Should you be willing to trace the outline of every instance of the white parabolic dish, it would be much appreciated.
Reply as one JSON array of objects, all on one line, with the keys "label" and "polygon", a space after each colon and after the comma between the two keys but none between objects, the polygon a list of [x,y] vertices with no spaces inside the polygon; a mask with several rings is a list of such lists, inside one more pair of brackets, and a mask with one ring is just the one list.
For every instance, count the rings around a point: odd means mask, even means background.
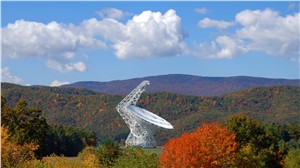
[{"label": "white parabolic dish", "polygon": [[146,110],[133,105],[129,105],[128,107],[127,105],[127,110],[129,111],[137,117],[142,119],[153,124],[158,126],[161,127],[168,129],[173,129],[173,127],[169,122],[153,113]]}]

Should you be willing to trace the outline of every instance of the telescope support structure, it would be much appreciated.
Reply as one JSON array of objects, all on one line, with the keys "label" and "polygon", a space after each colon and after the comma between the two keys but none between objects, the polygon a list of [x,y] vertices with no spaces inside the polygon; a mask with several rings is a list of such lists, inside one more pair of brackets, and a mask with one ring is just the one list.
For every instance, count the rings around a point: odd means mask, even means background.
[{"label": "telescope support structure", "polygon": [[117,105],[116,109],[129,128],[130,132],[125,142],[126,146],[137,146],[148,147],[152,147],[156,146],[156,142],[154,137],[153,134],[155,127],[154,125],[147,122],[136,116],[129,111],[127,107],[131,105],[135,106],[141,95],[145,90],[145,86],[150,85],[150,82],[146,80],[142,82],[132,91]]}]

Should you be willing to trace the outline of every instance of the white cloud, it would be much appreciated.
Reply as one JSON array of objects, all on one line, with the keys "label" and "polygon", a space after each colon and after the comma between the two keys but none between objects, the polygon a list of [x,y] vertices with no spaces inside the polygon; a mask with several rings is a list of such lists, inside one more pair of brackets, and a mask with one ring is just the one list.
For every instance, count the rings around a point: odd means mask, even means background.
[{"label": "white cloud", "polygon": [[133,16],[133,19],[129,20],[122,30],[124,34],[125,38],[120,40],[116,41],[113,47],[115,48],[117,57],[123,59],[135,57],[145,58],[152,57],[175,56],[181,54],[185,49],[185,45],[183,41],[185,39],[186,35],[182,27],[180,17],[177,16],[175,10],[168,10],[164,15],[159,12],[144,11],[139,15]]},{"label": "white cloud", "polygon": [[83,72],[87,70],[86,65],[82,62],[81,61],[73,63],[73,62],[68,63],[64,64],[63,64],[60,62],[55,60],[51,60],[51,59],[47,61],[47,66],[50,68],[60,72],[72,72],[76,71],[79,72]]},{"label": "white cloud", "polygon": [[87,20],[86,20],[81,23],[81,26],[84,32],[90,36],[103,36],[106,40],[113,41],[123,40],[126,38],[124,33],[125,25],[121,23],[116,20],[112,19],[108,19],[98,20],[96,18],[92,18]]},{"label": "white cloud", "polygon": [[4,28],[2,30],[2,34],[3,56],[12,58],[29,57],[35,56],[42,57],[61,57],[70,58],[70,55],[72,55],[77,51],[81,49],[97,47],[102,48],[106,47],[103,42],[96,39],[88,36],[82,32],[72,25],[63,25],[56,22],[51,22],[47,24],[36,22],[32,22],[21,20],[17,20],[14,24],[9,24]]},{"label": "white cloud", "polygon": [[[298,13],[292,15],[280,16],[279,13],[270,9],[263,10],[245,10],[236,14],[235,23],[241,26],[236,28],[235,32],[225,36],[223,35],[219,36],[209,44],[205,43],[196,44],[196,49],[192,53],[194,55],[206,58],[229,58],[243,54],[252,51],[261,52],[270,55],[281,56],[285,56],[292,60],[296,60],[300,53],[299,44],[299,26],[300,14]],[[233,24],[233,22],[219,21],[212,20],[207,17],[199,22],[199,26],[204,27],[212,27],[225,28]]]},{"label": "white cloud", "polygon": [[175,56],[182,53],[185,49],[185,45],[183,41],[186,36],[181,24],[181,19],[176,15],[176,11],[170,9],[164,14],[159,12],[145,11],[138,15],[135,15],[132,19],[128,20],[126,24],[124,24],[113,19],[106,19],[98,21],[95,18],[87,20],[81,24],[85,29],[87,33],[94,35],[102,35],[106,39],[113,42],[113,47],[115,51],[116,56],[121,59],[136,58],[162,57],[167,56]]},{"label": "white cloud", "polygon": [[201,14],[205,14],[209,11],[205,8],[196,8],[195,11],[196,13]]},{"label": "white cloud", "polygon": [[79,61],[80,62],[73,63],[69,63],[65,65],[66,70],[69,71],[75,71],[84,72],[86,70],[86,66],[83,62]]},{"label": "white cloud", "polygon": [[184,49],[183,41],[185,36],[181,26],[180,19],[173,10],[169,10],[168,12],[163,15],[159,12],[155,13],[148,11],[136,16],[131,20],[127,23],[126,28],[127,39],[115,43],[114,47],[116,50],[116,54],[119,58],[142,57],[165,56],[175,56],[182,53]]},{"label": "white cloud", "polygon": [[1,82],[6,82],[18,84],[20,84],[24,81],[22,79],[18,77],[13,75],[8,67],[5,67],[1,69]]},{"label": "white cloud", "polygon": [[207,18],[206,18],[202,19],[202,20],[198,22],[198,26],[202,28],[210,28],[215,27],[221,29],[225,29],[229,27],[234,25],[234,22],[231,22],[219,20],[214,20]]},{"label": "white cloud", "polygon": [[47,24],[42,23],[19,20],[12,24],[8,24],[6,28],[2,28],[3,33],[3,38],[2,42],[3,48],[2,55],[7,58],[40,57],[46,59],[48,67],[61,72],[69,72],[76,71],[80,72],[85,71],[86,67],[82,62],[75,64],[73,60],[77,55],[77,51],[92,48],[105,48],[106,44],[98,38],[102,38],[107,42],[109,42],[114,50],[117,57],[121,59],[134,58],[141,58],[175,56],[183,53],[186,48],[184,40],[187,35],[182,28],[181,21],[175,10],[169,10],[163,14],[159,12],[145,11],[124,23],[117,21],[120,17],[124,16],[125,12],[112,8],[107,8],[99,13],[105,19],[99,20],[92,18],[84,21],[79,25],[65,25],[55,22],[51,22]]},{"label": "white cloud", "polygon": [[266,53],[270,55],[285,56],[292,56],[299,55],[299,26],[300,14],[288,15],[284,17],[281,16],[276,12],[269,9],[263,10],[256,10],[252,11],[250,10],[245,10],[241,12],[236,15],[236,21],[242,25],[243,27],[236,32],[236,36],[241,39],[248,42],[248,47],[254,51],[258,51]]},{"label": "white cloud", "polygon": [[120,19],[126,16],[126,15],[130,15],[128,14],[130,13],[124,12],[121,10],[114,8],[106,8],[102,10],[97,12],[97,13],[101,18],[116,19]]},{"label": "white cloud", "polygon": [[238,41],[233,39],[228,36],[219,36],[216,40],[217,44],[219,44],[220,48],[221,48],[219,52],[217,53],[215,57],[218,58],[231,58],[231,57],[245,53],[248,50],[242,46],[244,45],[239,44],[239,42]]},{"label": "white cloud", "polygon": [[53,80],[49,86],[54,87],[64,85],[69,84],[69,82],[61,82],[57,80],[54,80],[54,82]]},{"label": "white cloud", "polygon": [[210,44],[204,43],[196,44],[196,50],[191,53],[195,56],[197,56],[203,58],[227,58],[229,59],[233,57],[234,56],[243,54],[248,51],[247,50],[242,44],[239,43],[243,43],[242,42],[224,35],[225,36],[220,36],[216,38],[216,40],[211,42]]},{"label": "white cloud", "polygon": [[2,28],[2,56],[5,58],[12,58],[14,59],[28,57],[40,57],[52,62],[54,61],[60,64],[68,64],[63,68],[52,68],[56,70],[63,71],[72,72],[72,70],[81,72],[84,71],[83,68],[72,68],[73,64],[69,61],[76,56],[76,52],[82,49],[95,48],[106,48],[105,43],[99,40],[92,36],[88,36],[80,27],[72,25],[67,25],[59,24],[56,22],[51,22],[47,24],[36,22],[31,22],[22,20],[18,20],[12,24],[8,24],[6,28]]}]

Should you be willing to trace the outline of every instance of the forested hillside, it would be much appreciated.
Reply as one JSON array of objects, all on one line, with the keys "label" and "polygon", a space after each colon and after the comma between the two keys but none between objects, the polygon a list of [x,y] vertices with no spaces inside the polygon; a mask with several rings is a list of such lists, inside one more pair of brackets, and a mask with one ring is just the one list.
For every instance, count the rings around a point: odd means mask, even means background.
[{"label": "forested hillside", "polygon": [[[224,120],[233,114],[242,113],[253,118],[259,119],[268,123],[299,123],[300,101],[300,87],[292,86],[275,86],[271,87],[264,87],[252,88],[237,92],[214,97],[204,97],[180,95],[172,93],[144,93],[138,103],[138,105],[166,119],[174,126],[175,130],[158,130],[156,136],[159,144],[163,144],[171,137],[178,137],[184,132],[193,130],[203,122],[220,120]],[[115,109],[116,106],[125,95],[110,95],[79,88],[66,88],[35,86],[22,86],[6,83],[2,83],[2,94],[7,100],[10,106],[14,106],[22,97],[28,101],[29,106],[38,106],[42,111],[49,124],[76,126],[86,128],[95,131],[100,140],[109,137],[117,139],[126,138],[129,130]]]},{"label": "forested hillside", "polygon": [[62,87],[80,87],[92,90],[98,92],[112,94],[126,94],[130,92],[136,85],[144,80],[148,80],[151,82],[151,86],[147,86],[146,91],[151,93],[156,92],[168,92],[186,95],[205,96],[218,96],[223,94],[242,90],[248,88],[266,86],[276,86],[281,85],[300,86],[300,80],[275,79],[254,77],[241,76],[233,77],[206,77],[187,75],[173,74],[166,75],[154,76],[148,77],[114,81],[108,82],[98,82],[94,81],[80,82],[72,83],[74,84],[65,85]]}]

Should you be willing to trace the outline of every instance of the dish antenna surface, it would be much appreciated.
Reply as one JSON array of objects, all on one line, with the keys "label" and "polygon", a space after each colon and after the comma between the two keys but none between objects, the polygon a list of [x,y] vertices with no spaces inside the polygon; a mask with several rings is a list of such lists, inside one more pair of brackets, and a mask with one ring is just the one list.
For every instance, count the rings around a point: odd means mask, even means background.
[{"label": "dish antenna surface", "polygon": [[142,82],[132,91],[118,104],[116,108],[118,112],[129,128],[130,132],[125,142],[126,146],[133,146],[152,147],[156,146],[156,142],[153,133],[156,127],[159,127],[167,129],[173,129],[173,126],[169,122],[153,113],[139,107],[135,106],[142,93],[145,91],[145,87],[151,83],[146,80]]}]

